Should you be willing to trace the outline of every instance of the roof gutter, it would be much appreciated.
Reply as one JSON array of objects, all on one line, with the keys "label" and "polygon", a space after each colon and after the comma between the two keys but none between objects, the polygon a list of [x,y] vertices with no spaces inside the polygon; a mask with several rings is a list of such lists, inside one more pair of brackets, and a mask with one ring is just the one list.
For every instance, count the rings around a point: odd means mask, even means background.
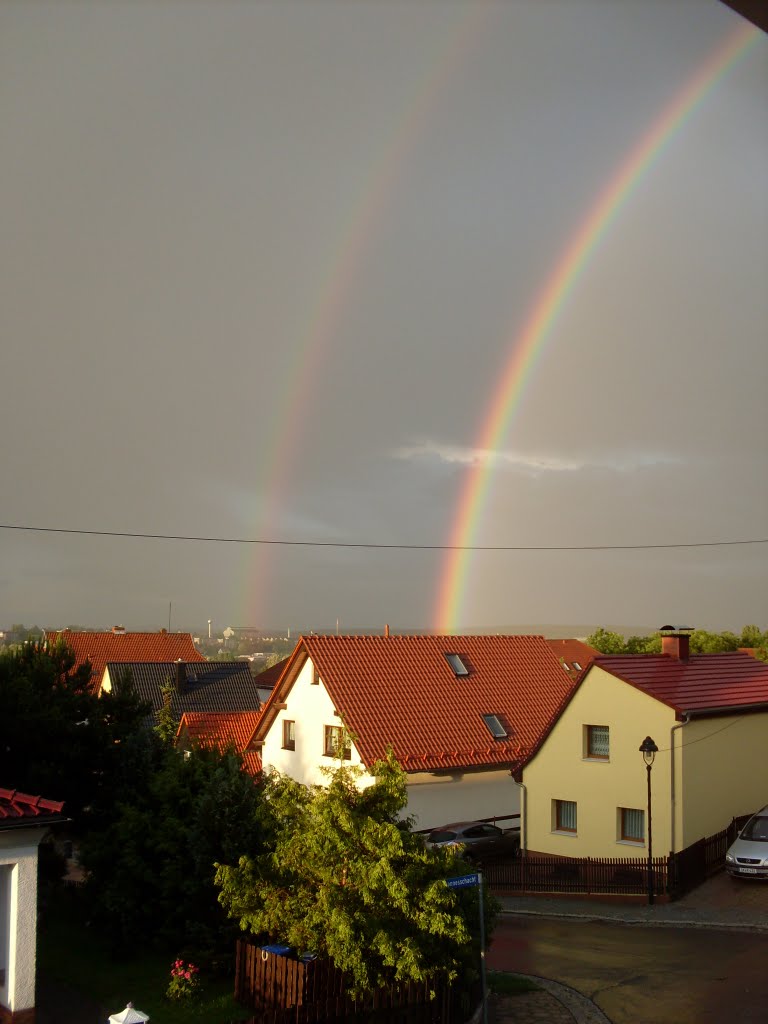
[{"label": "roof gutter", "polygon": [[40,817],[36,818],[28,817],[22,817],[18,818],[10,819],[0,821],[0,832],[9,831],[19,829],[47,828],[56,825],[71,822],[72,818],[62,817]]},{"label": "roof gutter", "polygon": [[716,707],[691,710],[685,712],[686,719],[693,717],[716,716],[724,716],[735,713],[745,713],[753,711],[757,712],[768,710],[768,702],[763,702],[744,705],[731,705],[727,707]]}]

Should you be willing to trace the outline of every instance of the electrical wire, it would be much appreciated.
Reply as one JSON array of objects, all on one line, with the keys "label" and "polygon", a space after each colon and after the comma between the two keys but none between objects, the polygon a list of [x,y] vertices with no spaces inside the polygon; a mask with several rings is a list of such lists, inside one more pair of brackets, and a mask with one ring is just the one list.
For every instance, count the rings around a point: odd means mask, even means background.
[{"label": "electrical wire", "polygon": [[700,548],[768,544],[768,539],[755,539],[668,543],[577,545],[471,545],[423,544],[296,540],[186,535],[44,527],[14,524],[0,524],[0,530],[9,530],[87,536],[256,545],[349,549],[498,552],[597,551],[624,550],[650,550]]}]

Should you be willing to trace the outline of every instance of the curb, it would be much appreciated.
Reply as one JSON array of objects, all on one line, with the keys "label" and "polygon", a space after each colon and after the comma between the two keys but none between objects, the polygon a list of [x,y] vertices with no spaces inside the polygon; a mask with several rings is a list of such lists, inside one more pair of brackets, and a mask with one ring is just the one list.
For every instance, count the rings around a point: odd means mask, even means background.
[{"label": "curb", "polygon": [[579,914],[553,910],[501,909],[501,916],[520,916],[589,921],[633,926],[711,929],[729,931],[760,932],[768,932],[768,923],[718,921],[693,919],[656,919],[622,917],[588,912]]}]

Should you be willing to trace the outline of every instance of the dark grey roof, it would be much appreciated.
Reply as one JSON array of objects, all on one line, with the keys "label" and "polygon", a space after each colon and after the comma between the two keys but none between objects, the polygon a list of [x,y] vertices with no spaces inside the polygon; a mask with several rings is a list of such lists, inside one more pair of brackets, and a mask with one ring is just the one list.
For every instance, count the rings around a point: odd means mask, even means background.
[{"label": "dark grey roof", "polygon": [[[261,706],[257,687],[247,663],[235,662],[188,662],[183,664],[184,684],[182,692],[175,691],[171,708],[177,717],[188,711],[241,711],[258,710]],[[175,687],[180,663],[165,663],[107,663],[111,681],[122,678],[129,672],[137,694],[142,700],[151,702],[154,712],[162,707],[162,688],[170,681]]]}]

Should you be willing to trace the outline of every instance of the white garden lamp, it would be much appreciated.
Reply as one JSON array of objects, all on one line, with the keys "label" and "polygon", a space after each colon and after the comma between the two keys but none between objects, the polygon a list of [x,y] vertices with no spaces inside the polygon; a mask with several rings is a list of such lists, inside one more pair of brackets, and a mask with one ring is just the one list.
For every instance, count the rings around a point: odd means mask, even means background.
[{"label": "white garden lamp", "polygon": [[150,1019],[148,1015],[134,1008],[132,1003],[128,1002],[124,1010],[109,1017],[110,1024],[143,1024]]}]

